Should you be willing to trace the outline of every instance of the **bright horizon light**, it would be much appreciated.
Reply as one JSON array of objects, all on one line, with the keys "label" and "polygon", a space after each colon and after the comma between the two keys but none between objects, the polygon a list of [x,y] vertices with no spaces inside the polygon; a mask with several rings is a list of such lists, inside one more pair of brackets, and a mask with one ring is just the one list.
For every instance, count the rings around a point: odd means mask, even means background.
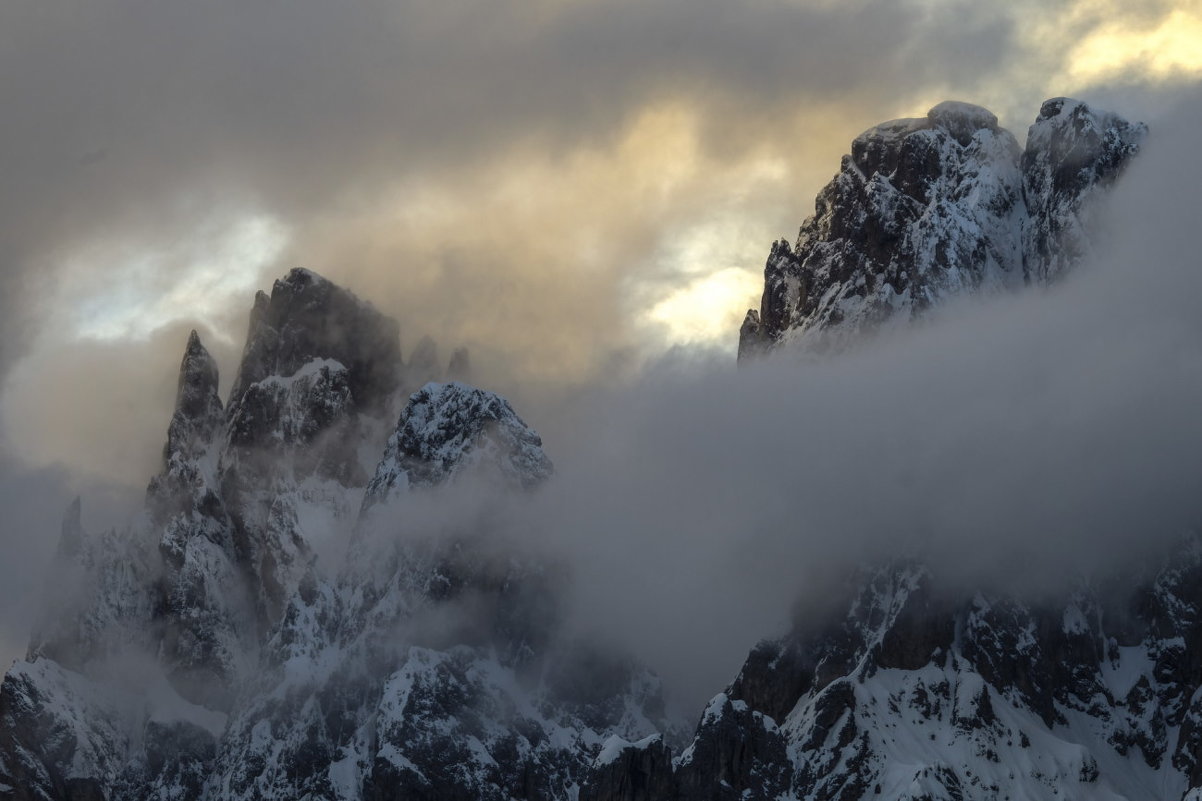
[{"label": "bright horizon light", "polygon": [[250,215],[222,224],[208,224],[195,229],[188,238],[136,251],[132,245],[82,258],[67,274],[104,276],[103,285],[81,287],[73,280],[66,308],[71,309],[70,329],[76,338],[109,341],[126,339],[143,340],[159,329],[181,319],[213,322],[227,309],[231,300],[250,296],[259,283],[262,272],[278,258],[289,240],[285,226],[268,216]]}]

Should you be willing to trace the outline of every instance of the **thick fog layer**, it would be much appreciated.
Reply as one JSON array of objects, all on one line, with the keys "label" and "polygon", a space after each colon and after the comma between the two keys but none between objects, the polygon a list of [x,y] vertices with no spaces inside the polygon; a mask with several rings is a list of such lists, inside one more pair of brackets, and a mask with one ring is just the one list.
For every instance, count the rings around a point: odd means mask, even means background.
[{"label": "thick fog layer", "polygon": [[4,509],[0,526],[0,669],[6,670],[12,660],[25,656],[31,630],[50,597],[71,592],[76,588],[62,585],[61,578],[50,573],[51,560],[58,543],[63,519],[69,503],[76,494],[86,499],[83,524],[92,532],[127,525],[140,499],[140,493],[127,486],[93,479],[84,483],[63,468],[31,470],[27,466],[5,458],[0,450],[0,509]]},{"label": "thick fog layer", "polygon": [[1196,156],[1202,106],[1195,100],[1171,119],[1160,120],[1146,149],[1114,193],[1094,258],[1052,290],[968,301],[948,307],[916,330],[891,335],[836,358],[810,359],[787,353],[745,369],[668,359],[633,388],[592,397],[548,443],[558,474],[538,499],[541,530],[575,564],[577,621],[628,646],[660,668],[695,702],[726,685],[755,639],[782,631],[795,600],[803,617],[856,560],[922,554],[944,577],[1043,592],[1095,571],[1124,570],[1202,524],[1202,267],[1197,250],[1199,166]]}]

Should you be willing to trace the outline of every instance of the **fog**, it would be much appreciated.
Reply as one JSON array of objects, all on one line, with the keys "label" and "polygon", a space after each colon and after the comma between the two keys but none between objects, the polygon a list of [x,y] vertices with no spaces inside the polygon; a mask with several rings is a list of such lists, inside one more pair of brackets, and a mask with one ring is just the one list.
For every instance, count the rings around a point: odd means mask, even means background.
[{"label": "fog", "polygon": [[727,362],[666,359],[632,387],[592,395],[547,442],[558,474],[537,499],[536,525],[576,569],[575,620],[580,627],[622,643],[654,665],[695,705],[725,686],[756,639],[782,633],[797,599],[820,597],[858,561],[916,555],[931,561],[936,573],[971,587],[987,584],[1021,592],[1044,592],[1092,574],[1129,570],[1202,525],[1202,282],[1197,246],[1197,131],[1202,129],[1202,105],[1196,95],[1172,116],[1155,121],[1153,138],[1111,197],[1095,257],[1051,290],[953,303],[923,325],[832,358],[816,359],[788,353],[737,371]]},{"label": "fog", "polygon": [[13,660],[24,657],[32,628],[50,593],[70,593],[74,588],[60,586],[50,572],[51,559],[58,544],[63,519],[69,503],[77,495],[86,499],[83,517],[84,527],[92,532],[126,525],[140,498],[140,493],[125,485],[94,478],[84,480],[63,468],[30,469],[21,462],[6,458],[0,451],[0,509],[4,509],[0,532],[0,665],[6,671]]},{"label": "fog", "polygon": [[1153,122],[1149,143],[1103,204],[1092,256],[1055,287],[950,302],[911,329],[895,329],[833,356],[787,350],[738,369],[728,354],[681,348],[648,366],[638,377],[568,396],[530,391],[516,408],[542,435],[557,472],[535,495],[502,500],[466,486],[394,507],[389,532],[484,532],[567,571],[566,631],[629,652],[662,674],[674,704],[688,717],[732,680],[755,641],[783,634],[794,621],[819,618],[857,566],[913,556],[926,562],[941,583],[955,591],[998,590],[1037,600],[1095,577],[1131,587],[1139,570],[1164,558],[1185,536],[1202,531],[1202,276],[1197,251],[1197,131],[1202,129],[1202,94],[1193,94]]}]

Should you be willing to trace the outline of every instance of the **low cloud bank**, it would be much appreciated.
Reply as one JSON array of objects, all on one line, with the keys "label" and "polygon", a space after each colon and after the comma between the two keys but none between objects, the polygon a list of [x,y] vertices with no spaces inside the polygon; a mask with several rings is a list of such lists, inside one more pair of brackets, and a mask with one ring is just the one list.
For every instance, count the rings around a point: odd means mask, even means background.
[{"label": "low cloud bank", "polygon": [[1041,591],[1062,586],[1072,575],[1125,569],[1202,525],[1202,265],[1197,254],[1197,192],[1202,176],[1196,153],[1202,108],[1196,97],[1156,125],[1149,145],[1110,198],[1096,256],[1051,290],[959,302],[913,330],[879,339],[836,358],[814,359],[787,353],[747,369],[669,359],[634,386],[593,395],[566,417],[549,417],[557,431],[547,439],[558,475],[533,503],[534,528],[575,566],[575,618],[581,627],[623,643],[658,667],[693,702],[729,682],[753,641],[782,631],[798,598],[817,599],[857,561],[917,553],[934,560],[936,571],[967,582]]}]

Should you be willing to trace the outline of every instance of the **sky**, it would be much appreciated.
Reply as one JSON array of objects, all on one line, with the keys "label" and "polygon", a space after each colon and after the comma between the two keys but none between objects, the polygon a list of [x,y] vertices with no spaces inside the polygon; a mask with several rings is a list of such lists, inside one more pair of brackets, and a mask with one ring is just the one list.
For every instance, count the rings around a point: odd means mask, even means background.
[{"label": "sky", "polygon": [[757,301],[764,259],[773,238],[793,236],[856,133],[887,118],[920,115],[943,98],[968,100],[991,108],[1020,139],[1046,97],[1071,94],[1154,124],[1202,74],[1202,2],[900,0],[893,3],[780,0],[491,0],[329,3],[319,0],[192,3],[136,0],[10,0],[0,11],[0,141],[5,189],[0,195],[0,496],[23,506],[0,524],[7,565],[37,564],[52,549],[60,511],[75,492],[85,492],[85,526],[117,525],[156,469],[187,332],[195,327],[220,361],[226,389],[240,351],[253,292],[298,265],[341,282],[399,320],[405,352],[425,334],[444,347],[468,346],[482,382],[545,416],[552,430],[570,430],[545,399],[585,398],[596,389],[636,385],[648,371],[683,352],[732,359],[741,315]]}]

